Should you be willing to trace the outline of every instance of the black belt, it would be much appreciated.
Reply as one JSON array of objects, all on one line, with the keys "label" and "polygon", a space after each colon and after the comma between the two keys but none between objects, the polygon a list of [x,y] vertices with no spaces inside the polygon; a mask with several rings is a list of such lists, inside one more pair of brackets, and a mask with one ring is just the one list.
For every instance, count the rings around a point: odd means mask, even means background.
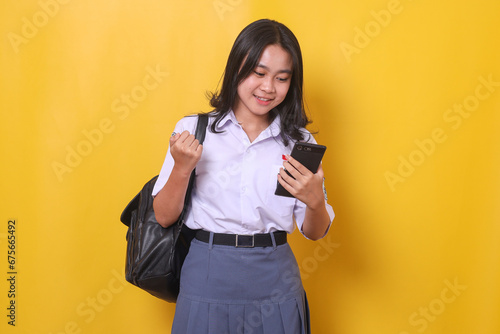
[{"label": "black belt", "polygon": [[[249,248],[254,247],[269,247],[274,245],[272,240],[271,233],[263,234],[246,235],[214,233],[213,244],[220,245],[225,245],[229,246]],[[287,242],[287,233],[284,231],[277,231],[273,233],[275,241],[276,246],[284,244]],[[203,230],[198,230],[195,237],[196,239],[209,244],[210,238],[210,232]]]}]

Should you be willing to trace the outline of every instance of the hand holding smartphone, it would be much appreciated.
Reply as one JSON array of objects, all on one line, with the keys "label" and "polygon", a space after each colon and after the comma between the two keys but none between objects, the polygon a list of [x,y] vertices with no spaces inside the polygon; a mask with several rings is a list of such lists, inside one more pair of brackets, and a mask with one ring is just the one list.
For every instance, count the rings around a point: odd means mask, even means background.
[{"label": "hand holding smartphone", "polygon": [[[310,143],[296,142],[292,150],[291,156],[298,161],[313,173],[316,173],[326,150],[326,146]],[[275,195],[290,197],[295,197],[287,191],[278,181],[277,186],[275,193]],[[284,170],[290,175],[288,171]]]}]

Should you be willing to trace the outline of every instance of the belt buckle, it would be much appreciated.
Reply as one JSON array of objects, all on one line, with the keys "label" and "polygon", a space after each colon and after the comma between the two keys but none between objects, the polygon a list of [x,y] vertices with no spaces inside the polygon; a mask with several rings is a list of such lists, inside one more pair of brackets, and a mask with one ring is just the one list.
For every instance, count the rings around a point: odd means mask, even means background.
[{"label": "belt buckle", "polygon": [[[240,235],[236,234],[236,240],[235,247],[238,248],[254,248],[255,246],[255,236],[253,235]],[[243,244],[245,245],[240,244],[240,237],[251,237],[251,245]]]}]

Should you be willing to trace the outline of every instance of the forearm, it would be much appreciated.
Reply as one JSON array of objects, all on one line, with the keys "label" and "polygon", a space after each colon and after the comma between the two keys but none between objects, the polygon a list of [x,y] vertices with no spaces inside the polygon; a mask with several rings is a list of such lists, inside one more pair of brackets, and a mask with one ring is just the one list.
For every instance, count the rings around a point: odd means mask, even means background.
[{"label": "forearm", "polygon": [[307,207],[306,209],[304,221],[302,227],[302,231],[304,235],[308,238],[312,240],[318,240],[324,236],[331,222],[330,218],[324,202],[316,208]]},{"label": "forearm", "polygon": [[190,177],[190,173],[183,172],[178,170],[174,167],[165,185],[158,193],[155,197],[153,204],[153,206],[155,213],[156,219],[161,226],[167,227],[173,224],[178,218],[182,211],[184,204],[186,192]]}]

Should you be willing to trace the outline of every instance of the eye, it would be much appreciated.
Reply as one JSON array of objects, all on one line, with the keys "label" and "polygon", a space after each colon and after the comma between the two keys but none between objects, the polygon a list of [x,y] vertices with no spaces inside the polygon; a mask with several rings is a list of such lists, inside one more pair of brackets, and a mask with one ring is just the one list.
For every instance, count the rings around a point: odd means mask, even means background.
[{"label": "eye", "polygon": [[254,71],[255,74],[260,77],[262,77],[266,74],[260,72]]},{"label": "eye", "polygon": [[277,78],[278,81],[282,82],[286,82],[290,79],[288,78]]}]

